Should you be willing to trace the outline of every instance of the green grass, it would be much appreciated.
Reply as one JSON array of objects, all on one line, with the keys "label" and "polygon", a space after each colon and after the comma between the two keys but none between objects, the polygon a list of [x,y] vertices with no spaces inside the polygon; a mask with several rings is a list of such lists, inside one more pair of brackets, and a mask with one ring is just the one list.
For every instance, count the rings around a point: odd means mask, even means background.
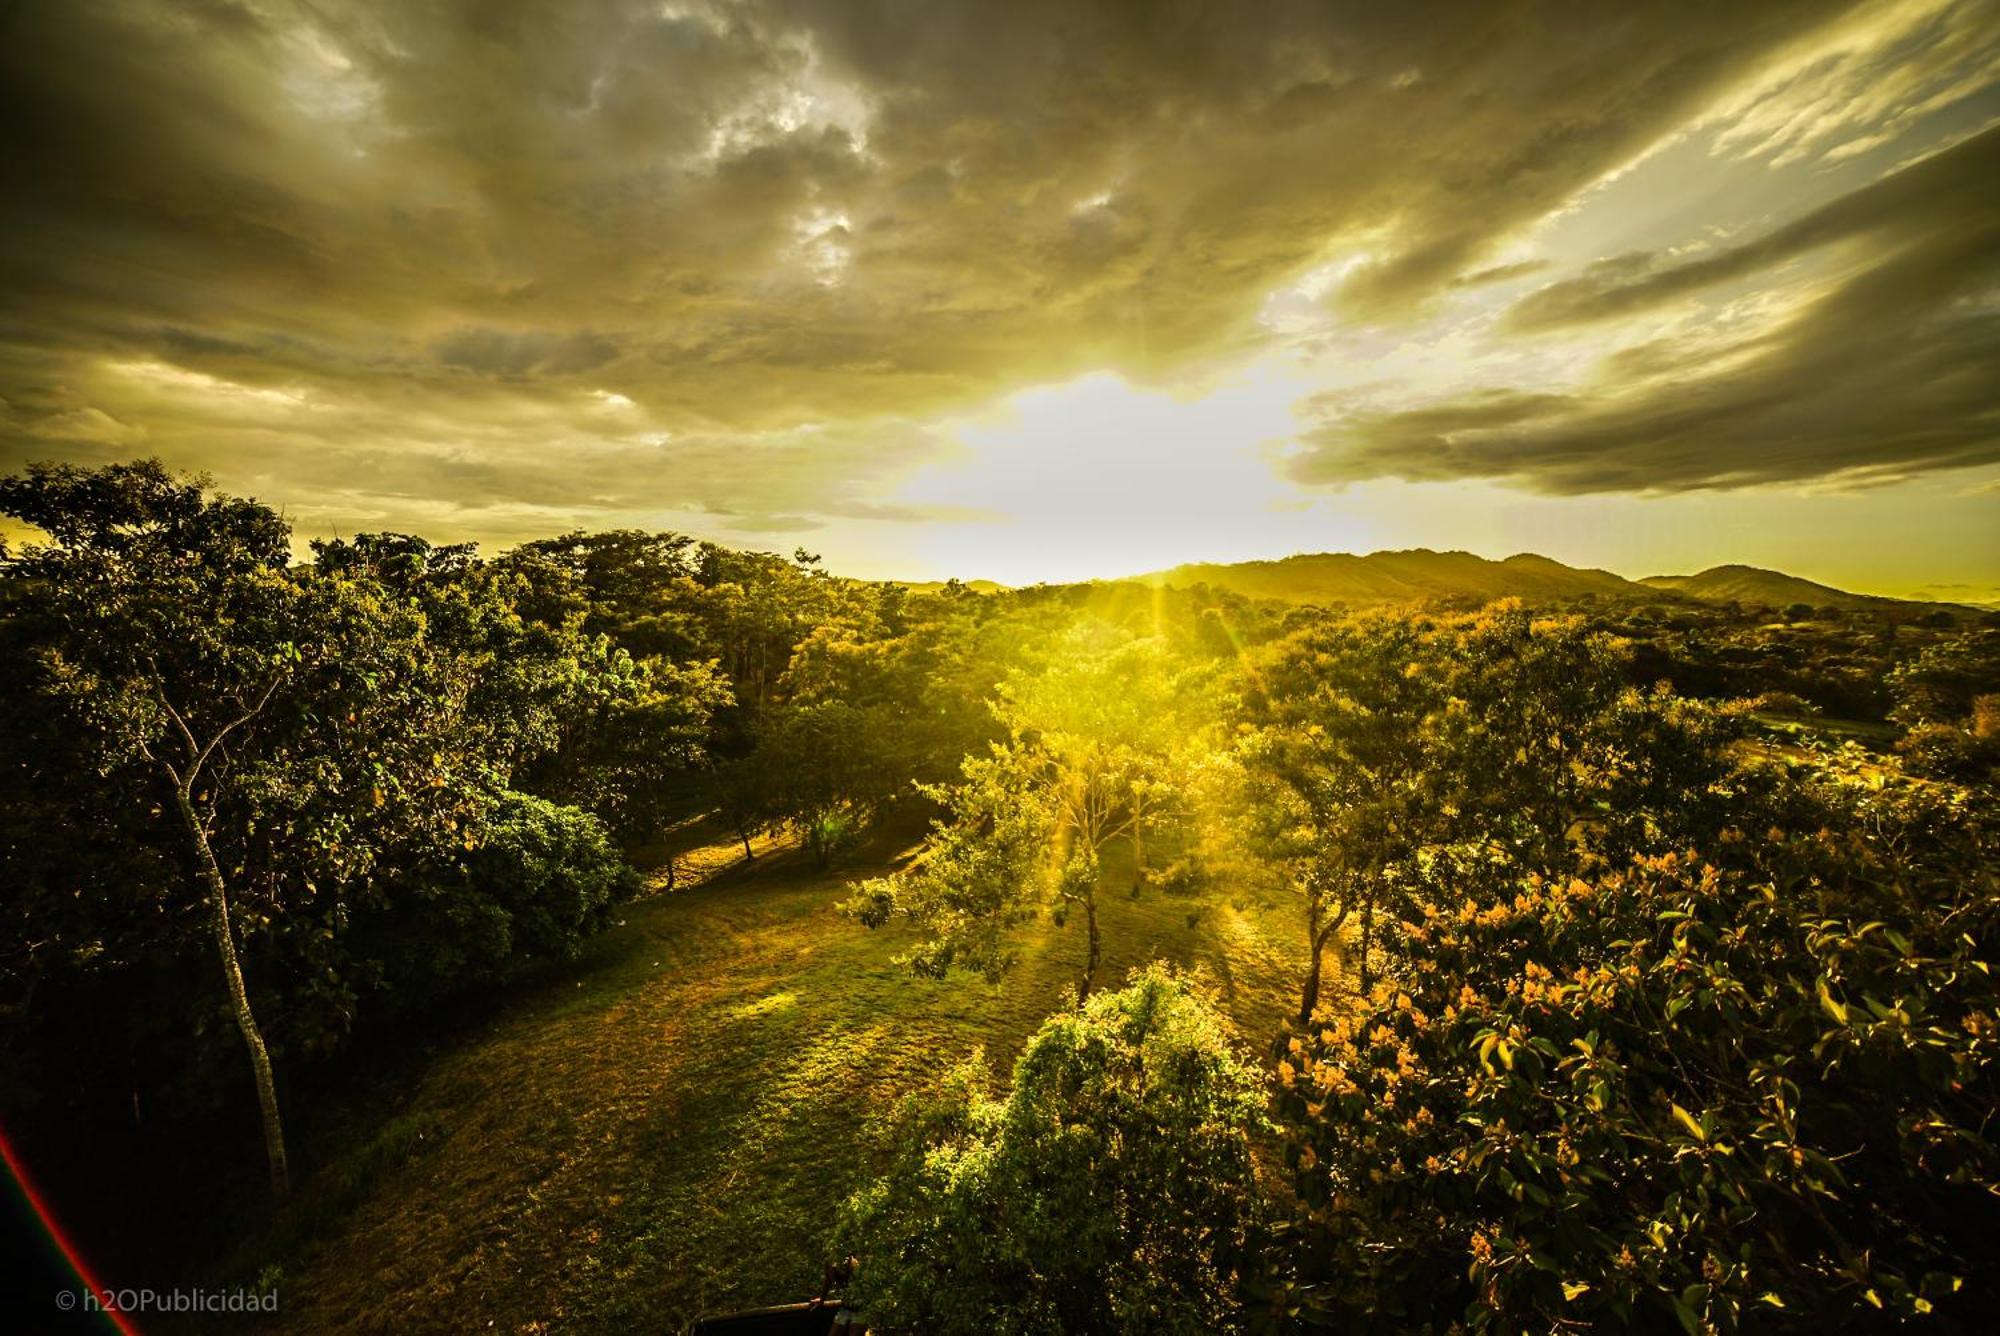
[{"label": "green grass", "polygon": [[[836,1206],[877,1163],[872,1121],[981,1045],[1000,1075],[1077,974],[1084,947],[1080,922],[1028,934],[1019,966],[1002,985],[915,980],[891,961],[911,941],[905,929],[866,930],[835,911],[853,881],[889,868],[915,838],[905,831],[826,874],[795,853],[770,848],[748,869],[728,862],[723,844],[683,863],[682,889],[633,903],[575,966],[549,973],[509,1002],[494,1021],[432,1060],[391,1117],[314,1175],[303,1200],[323,1203],[303,1225],[273,1239],[282,1265],[280,1330],[351,1331],[680,1331],[700,1313],[808,1297],[815,1291]],[[1212,901],[1192,923],[1190,901],[1102,892],[1106,985],[1156,956],[1204,971],[1247,1046],[1262,1051],[1295,1001],[1302,952],[1291,920],[1255,906]],[[1106,885],[1130,884],[1130,867],[1111,860]]]},{"label": "green grass", "polygon": [[1803,719],[1769,715],[1759,713],[1753,716],[1760,725],[1775,733],[1804,738],[1815,738],[1836,743],[1852,739],[1879,749],[1892,744],[1902,733],[1895,725],[1879,721],[1817,716]]}]

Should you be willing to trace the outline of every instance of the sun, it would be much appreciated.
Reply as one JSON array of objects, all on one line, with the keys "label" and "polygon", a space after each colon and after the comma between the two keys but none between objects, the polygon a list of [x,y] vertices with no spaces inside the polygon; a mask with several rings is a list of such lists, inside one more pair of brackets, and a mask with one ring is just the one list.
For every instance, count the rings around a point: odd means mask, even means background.
[{"label": "sun", "polygon": [[1278,555],[1304,544],[1317,551],[1365,547],[1373,536],[1369,524],[1298,489],[1272,467],[1273,455],[1295,432],[1296,386],[1280,372],[1262,367],[1185,395],[1144,387],[1107,372],[1018,393],[987,414],[946,423],[941,430],[956,446],[950,457],[921,471],[907,483],[903,501],[977,517],[932,528],[915,543],[917,555],[935,569],[1014,584],[1126,576],[1180,564],[1192,553],[1223,561]]}]

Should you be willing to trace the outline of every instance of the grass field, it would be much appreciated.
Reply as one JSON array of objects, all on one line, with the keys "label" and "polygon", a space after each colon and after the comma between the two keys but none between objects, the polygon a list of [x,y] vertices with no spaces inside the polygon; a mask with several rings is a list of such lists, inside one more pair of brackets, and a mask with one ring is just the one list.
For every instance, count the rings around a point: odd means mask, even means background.
[{"label": "grass field", "polygon": [[[851,882],[894,866],[919,832],[889,833],[832,873],[817,872],[799,852],[771,845],[746,867],[720,841],[684,860],[679,888],[634,902],[577,964],[537,980],[464,1040],[440,1049],[393,1107],[357,1116],[351,1143],[309,1182],[300,1210],[309,1222],[280,1246],[281,1331],[679,1331],[701,1313],[811,1296],[836,1207],[874,1166],[873,1120],[980,1045],[1000,1076],[1075,975],[1084,949],[1080,924],[1034,929],[1017,970],[998,988],[976,980],[918,981],[891,962],[910,940],[903,929],[866,930],[836,912]],[[1247,1047],[1262,1051],[1295,1001],[1302,954],[1291,919],[1258,905],[1213,902],[1191,923],[1188,900],[1106,893],[1104,984],[1155,956],[1204,971]],[[1130,885],[1129,865],[1112,858],[1105,883]]]}]

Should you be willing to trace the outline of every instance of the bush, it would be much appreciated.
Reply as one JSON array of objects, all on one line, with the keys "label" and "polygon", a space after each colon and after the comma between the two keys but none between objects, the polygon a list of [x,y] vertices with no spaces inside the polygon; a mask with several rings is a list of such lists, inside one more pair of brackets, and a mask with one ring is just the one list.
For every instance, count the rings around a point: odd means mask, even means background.
[{"label": "bush", "polygon": [[1152,884],[1166,895],[1178,898],[1191,898],[1206,893],[1213,885],[1213,879],[1208,870],[1196,859],[1190,857],[1175,860],[1153,875]]},{"label": "bush", "polygon": [[524,794],[509,794],[470,865],[472,886],[500,905],[511,917],[514,952],[528,956],[560,959],[574,957],[584,936],[601,926],[609,906],[636,891],[636,876],[617,852],[602,822],[585,811]]},{"label": "bush", "polygon": [[617,853],[602,823],[589,813],[527,794],[507,793],[487,823],[482,841],[462,862],[418,878],[393,893],[386,908],[357,922],[356,955],[376,960],[378,977],[392,1005],[405,1011],[495,979],[524,958],[565,959],[575,956],[584,938],[601,926],[610,905],[636,890],[636,876]]},{"label": "bush", "polygon": [[1523,881],[1511,901],[1433,911],[1399,929],[1404,968],[1352,1016],[1321,1015],[1279,1069],[1300,1206],[1290,1301],[1355,1329],[1682,1328],[1689,1332],[1789,1329],[1930,1317],[1970,1329],[1995,1298],[1991,1243],[2000,1227],[2000,1159],[1989,1136],[2000,1099],[2000,983],[1992,973],[2000,927],[1993,830],[1969,795],[1916,786],[1824,794],[1761,835],[1724,832],[1713,862],[1694,855],[1648,857],[1590,880]]},{"label": "bush", "polygon": [[1800,720],[1814,718],[1821,713],[1819,707],[1793,693],[1785,691],[1769,691],[1755,698],[1750,704],[1758,711],[1781,719]]},{"label": "bush", "polygon": [[1155,965],[1126,986],[1045,1022],[1016,1063],[1012,1090],[990,1099],[979,1058],[952,1071],[934,1095],[904,1102],[892,1130],[897,1157],[886,1176],[848,1201],[841,1222],[842,1248],[861,1258],[851,1296],[875,1330],[886,1333],[988,1333],[1211,1332],[1230,1329],[1239,1322],[1238,1273],[1256,1204],[1250,1143],[1263,1103],[1254,1069],[1234,1055],[1217,1014],[1182,979]]},{"label": "bush", "polygon": [[1933,778],[1975,781],[1988,774],[2000,761],[2000,739],[1978,736],[1974,732],[1945,723],[1917,724],[1895,743],[1895,749],[1903,758],[1905,766],[1911,773]]}]

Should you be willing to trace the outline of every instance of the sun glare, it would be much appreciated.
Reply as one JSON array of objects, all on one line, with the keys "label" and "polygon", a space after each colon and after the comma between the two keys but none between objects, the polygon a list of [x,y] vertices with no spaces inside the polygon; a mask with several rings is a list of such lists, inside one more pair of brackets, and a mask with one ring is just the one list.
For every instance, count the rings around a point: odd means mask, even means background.
[{"label": "sun glare", "polygon": [[1128,575],[1180,564],[1193,555],[1223,561],[1260,557],[1286,550],[1336,550],[1367,546],[1372,527],[1290,486],[1272,467],[1272,454],[1295,430],[1297,387],[1272,370],[1262,369],[1187,397],[1145,388],[1106,372],[1014,395],[995,413],[946,425],[957,454],[912,478],[903,499],[913,504],[965,508],[982,519],[933,529],[917,543],[917,554],[934,569],[1015,584]]}]

